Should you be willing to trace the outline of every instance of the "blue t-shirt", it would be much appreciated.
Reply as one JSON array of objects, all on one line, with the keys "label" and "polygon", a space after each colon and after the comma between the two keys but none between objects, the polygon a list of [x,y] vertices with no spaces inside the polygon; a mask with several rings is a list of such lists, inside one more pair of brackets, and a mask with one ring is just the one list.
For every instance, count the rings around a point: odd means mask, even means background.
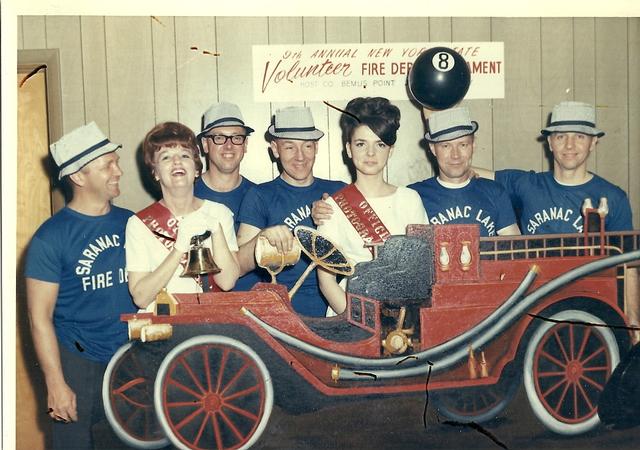
[{"label": "blue t-shirt", "polygon": [[120,321],[120,314],[137,311],[128,290],[124,244],[126,222],[133,212],[112,205],[110,212],[101,216],[88,216],[66,207],[61,210],[42,224],[33,237],[27,253],[25,277],[58,284],[59,290],[53,315],[53,322],[58,340],[65,348],[90,360],[106,362],[127,339],[127,324]]},{"label": "blue t-shirt", "polygon": [[[312,202],[320,199],[323,193],[333,194],[346,185],[342,182],[316,178],[310,186],[302,187],[292,186],[279,177],[271,181],[261,184],[250,189],[245,196],[240,209],[240,222],[262,229],[271,226],[282,224],[287,225],[291,231],[298,225],[314,227],[311,215]],[[293,307],[298,313],[309,316],[325,316],[327,305],[319,289],[316,271],[312,271],[294,296],[292,303]],[[285,285],[291,289],[300,276],[308,266],[310,262],[304,254],[296,265],[284,268],[277,278],[279,283]],[[262,269],[256,269],[262,272],[267,273]]]},{"label": "blue t-shirt", "polygon": [[430,223],[439,225],[452,224],[480,224],[480,236],[495,236],[499,230],[516,223],[515,214],[507,193],[499,184],[491,180],[480,178],[473,178],[469,180],[468,184],[460,188],[449,188],[442,185],[435,177],[427,179],[407,186],[417,191],[422,199]]},{"label": "blue t-shirt", "polygon": [[[240,205],[247,191],[256,184],[243,177],[239,186],[233,190],[228,192],[219,192],[212,189],[207,185],[201,177],[196,180],[194,187],[194,195],[199,198],[217,202],[225,205],[233,212],[234,218],[234,225],[236,234],[240,225],[239,216]],[[256,283],[264,280],[256,271],[252,271],[239,278],[236,283],[233,289],[235,291],[243,291],[250,290]]]},{"label": "blue t-shirt", "polygon": [[238,215],[241,203],[247,191],[256,184],[243,177],[242,178],[240,185],[233,190],[228,192],[219,192],[212,189],[207,185],[201,177],[195,180],[194,189],[194,195],[199,198],[208,200],[223,204],[229,208],[234,213],[234,224],[236,232],[238,231],[239,225]]},{"label": "blue t-shirt", "polygon": [[583,231],[582,205],[586,198],[590,198],[594,207],[598,206],[601,197],[607,197],[609,211],[605,220],[605,230],[612,231],[633,230],[631,209],[628,198],[622,189],[594,174],[591,180],[583,184],[575,186],[561,184],[556,181],[551,171],[537,173],[533,171],[510,169],[495,171],[495,179],[506,188],[519,215],[522,234],[541,234],[574,233]]}]

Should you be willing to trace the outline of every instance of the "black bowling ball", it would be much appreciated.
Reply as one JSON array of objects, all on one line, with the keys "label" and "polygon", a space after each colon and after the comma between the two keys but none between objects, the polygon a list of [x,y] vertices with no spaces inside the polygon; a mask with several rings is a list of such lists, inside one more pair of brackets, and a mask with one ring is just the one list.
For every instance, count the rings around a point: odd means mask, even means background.
[{"label": "black bowling ball", "polygon": [[467,92],[470,84],[470,71],[465,60],[458,52],[446,47],[434,47],[421,53],[413,64],[408,76],[408,88],[411,95],[423,106],[431,110],[443,110],[453,106],[463,99]]}]

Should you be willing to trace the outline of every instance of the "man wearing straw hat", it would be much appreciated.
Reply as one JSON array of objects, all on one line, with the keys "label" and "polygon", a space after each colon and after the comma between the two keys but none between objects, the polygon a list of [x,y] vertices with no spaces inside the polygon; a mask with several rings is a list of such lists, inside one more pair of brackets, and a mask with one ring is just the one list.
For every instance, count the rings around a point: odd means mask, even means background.
[{"label": "man wearing straw hat", "polygon": [[33,237],[28,250],[25,269],[28,307],[33,340],[40,365],[44,373],[47,389],[47,413],[54,420],[52,449],[93,448],[91,427],[105,416],[100,394],[103,373],[110,358],[127,339],[126,325],[120,321],[120,314],[135,311],[127,286],[124,243],[125,225],[132,212],[112,205],[110,201],[120,194],[119,181],[122,174],[116,149],[121,145],[112,143],[93,122],[73,131],[51,145],[51,153],[60,170],[59,177],[72,191],[72,199],[66,206],[42,224]]},{"label": "man wearing straw hat", "polygon": [[[417,191],[422,199],[430,223],[442,225],[447,224],[479,224],[481,236],[520,234],[509,198],[504,189],[494,181],[472,177],[471,162],[475,146],[475,133],[478,129],[478,123],[471,120],[468,108],[455,108],[447,110],[435,112],[429,117],[429,130],[425,135],[430,151],[437,160],[439,172],[437,176],[407,186]],[[316,201],[314,205],[313,218],[318,225],[332,213],[331,207],[324,201]]]},{"label": "man wearing straw hat", "polygon": [[[247,192],[241,206],[239,217],[241,224],[238,232],[239,258],[242,273],[256,269],[254,254],[255,246],[259,236],[264,236],[281,251],[290,251],[293,245],[293,237],[291,231],[298,225],[313,226],[311,215],[311,206],[313,201],[321,197],[324,192],[333,193],[345,186],[343,182],[326,180],[314,177],[313,168],[318,148],[318,140],[325,134],[315,127],[310,109],[306,107],[287,107],[276,111],[273,123],[269,128],[270,147],[281,168],[281,175],[272,181],[258,185]],[[316,272],[314,270],[303,283],[293,298],[292,305],[297,312],[309,316],[325,316],[327,305],[318,288]],[[297,280],[310,263],[304,257],[294,266],[285,268],[278,277],[278,281],[291,289]]]},{"label": "man wearing straw hat", "polygon": [[[595,106],[586,103],[567,101],[554,106],[549,126],[540,131],[545,136],[554,160],[552,171],[538,172],[509,169],[496,171],[494,178],[491,172],[480,172],[494,179],[505,187],[509,193],[516,209],[520,211],[520,223],[524,234],[574,233],[583,231],[583,226],[581,209],[586,198],[590,199],[593,205],[598,206],[601,197],[607,198],[609,211],[605,220],[605,229],[611,231],[631,230],[633,228],[630,204],[626,194],[623,190],[599,176],[588,171],[587,164],[589,155],[595,150],[597,142],[605,133],[595,127]],[[558,208],[562,208],[563,214],[558,213]]]},{"label": "man wearing straw hat", "polygon": [[204,114],[203,127],[197,138],[208,161],[208,169],[195,181],[194,194],[198,197],[224,204],[233,212],[236,232],[239,226],[238,215],[241,202],[247,190],[256,184],[240,175],[240,165],[247,151],[248,136],[255,130],[245,124],[239,107],[235,104],[224,102],[220,102],[212,105]]},{"label": "man wearing straw hat", "polygon": [[[605,231],[624,231],[633,229],[631,207],[626,194],[622,189],[599,176],[588,171],[588,158],[595,149],[598,141],[605,133],[596,127],[596,111],[593,105],[581,102],[563,101],[553,107],[549,126],[540,131],[545,137],[554,160],[553,170],[540,172],[509,169],[493,172],[480,169],[475,169],[480,176],[493,178],[507,189],[518,214],[523,234],[581,233],[583,229],[582,207],[587,199],[595,207],[600,205],[608,210],[605,219]],[[640,293],[637,269],[631,268],[626,271],[626,311],[632,324],[640,325]],[[640,337],[640,333],[636,333],[636,342]],[[606,204],[601,202],[602,197],[606,199]]]},{"label": "man wearing straw hat", "polygon": [[[205,113],[203,119],[203,127],[198,137],[200,145],[207,158],[208,167],[201,177],[197,178],[194,187],[194,196],[223,204],[233,212],[235,230],[237,234],[239,226],[239,211],[241,203],[246,193],[255,183],[240,175],[240,165],[247,151],[247,140],[254,129],[246,125],[239,107],[235,103],[221,102],[212,105]],[[250,289],[257,282],[261,281],[261,277],[253,271],[239,278],[233,289],[242,291]]]},{"label": "man wearing straw hat", "polygon": [[468,108],[461,107],[435,112],[428,118],[428,131],[425,135],[430,151],[437,161],[439,175],[407,186],[419,192],[431,223],[440,225],[451,224],[479,224],[481,236],[508,235],[520,234],[508,195],[502,187],[493,181],[475,178],[471,166],[472,159],[475,148],[475,134],[479,127],[478,123],[471,120]]}]

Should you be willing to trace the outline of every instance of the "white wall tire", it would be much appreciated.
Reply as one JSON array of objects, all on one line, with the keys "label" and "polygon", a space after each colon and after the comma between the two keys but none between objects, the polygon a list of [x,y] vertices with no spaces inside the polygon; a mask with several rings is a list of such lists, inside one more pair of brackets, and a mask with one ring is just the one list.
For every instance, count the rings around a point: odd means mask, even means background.
[{"label": "white wall tire", "polygon": [[128,342],[118,349],[107,365],[103,379],[102,390],[102,397],[106,417],[115,433],[123,442],[132,447],[143,449],[155,449],[167,446],[169,442],[157,421],[153,403],[153,380],[144,379],[141,372],[134,369],[135,364],[129,351],[134,343]]},{"label": "white wall tire", "polygon": [[542,321],[534,331],[528,343],[524,361],[524,383],[528,399],[535,415],[549,430],[562,435],[575,435],[584,433],[597,427],[600,422],[597,412],[597,400],[613,370],[619,362],[619,348],[614,333],[607,327],[586,326],[571,322],[604,324],[603,319],[581,310],[569,309],[553,314],[550,319],[565,322],[561,323]]},{"label": "white wall tire", "polygon": [[431,393],[436,410],[443,416],[456,422],[467,423],[471,422],[482,423],[495,419],[504,411],[516,394],[521,383],[521,378],[518,370],[509,365],[505,369],[497,383],[492,385],[462,388],[447,390],[436,390]]},{"label": "white wall tire", "polygon": [[245,344],[229,337],[216,335],[201,335],[189,339],[174,347],[166,356],[159,367],[154,386],[154,402],[158,420],[170,441],[179,449],[248,449],[259,439],[266,427],[272,410],[274,397],[272,382],[268,369],[257,353]]}]

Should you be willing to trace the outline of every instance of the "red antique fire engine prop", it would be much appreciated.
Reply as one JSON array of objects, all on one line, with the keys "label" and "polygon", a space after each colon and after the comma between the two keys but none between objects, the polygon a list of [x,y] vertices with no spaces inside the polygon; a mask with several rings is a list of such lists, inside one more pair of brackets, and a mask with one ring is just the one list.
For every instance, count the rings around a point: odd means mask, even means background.
[{"label": "red antique fire engine prop", "polygon": [[[249,292],[159,295],[153,312],[124,315],[132,339],[112,358],[104,378],[103,394],[108,420],[121,438],[128,444],[140,448],[159,448],[171,443],[181,449],[246,449],[255,443],[266,428],[274,401],[287,410],[310,410],[335,401],[359,397],[415,393],[424,394],[427,377],[431,403],[441,414],[459,421],[484,421],[495,417],[506,407],[522,381],[534,413],[550,431],[568,435],[583,433],[598,426],[597,404],[599,393],[631,341],[623,306],[624,266],[640,259],[640,232],[613,233],[601,230],[582,234],[479,238],[477,225],[409,226],[406,236],[392,236],[379,250],[375,261],[358,264],[348,283],[346,313],[332,318],[308,318],[294,313],[285,286],[260,282]],[[311,229],[300,227],[294,231],[304,251],[317,263],[347,275],[353,270],[336,248]]]}]

